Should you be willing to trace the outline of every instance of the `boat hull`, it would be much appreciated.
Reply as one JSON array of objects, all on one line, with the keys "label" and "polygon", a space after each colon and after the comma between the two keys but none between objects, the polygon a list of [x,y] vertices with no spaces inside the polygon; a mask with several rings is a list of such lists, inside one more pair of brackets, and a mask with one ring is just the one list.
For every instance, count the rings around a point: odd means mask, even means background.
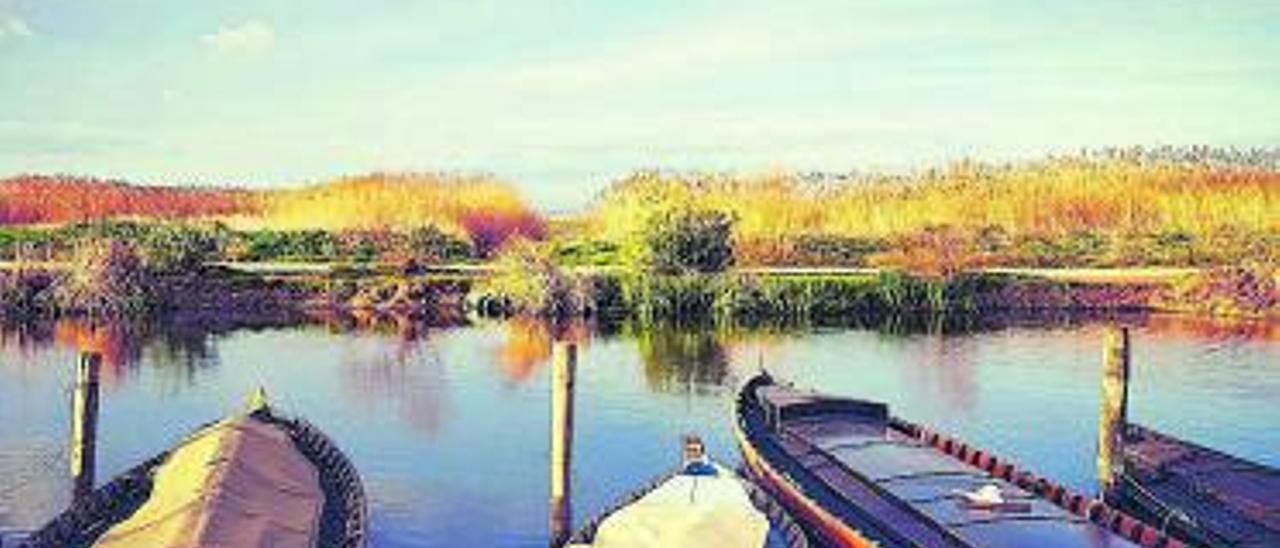
[{"label": "boat hull", "polygon": [[[1085,547],[1148,546],[1178,547],[1181,543],[1100,502],[1070,491],[981,450],[890,415],[885,404],[823,395],[779,384],[763,374],[750,380],[738,394],[735,410],[735,434],[748,470],[797,516],[811,535],[833,546],[1017,546],[1044,545]],[[986,491],[995,502],[977,497]]]},{"label": "boat hull", "polygon": [[[364,548],[367,544],[367,505],[363,487],[355,467],[328,436],[305,420],[283,416],[265,408],[253,412],[253,418],[272,424],[286,432],[299,453],[314,466],[325,498],[316,537],[319,548]],[[90,546],[114,525],[126,519],[141,507],[151,495],[155,474],[172,452],[166,451],[151,458],[112,479],[76,501],[67,509],[24,540],[20,546],[35,548],[60,548]],[[199,431],[214,423],[209,423],[195,430]]]},{"label": "boat hull", "polygon": [[735,423],[735,434],[748,472],[799,518],[809,525],[810,532],[821,539],[826,545],[853,548],[869,548],[877,545],[859,531],[840,520],[804,494],[801,489],[776,469],[761,455],[747,438],[746,433],[740,424]]}]

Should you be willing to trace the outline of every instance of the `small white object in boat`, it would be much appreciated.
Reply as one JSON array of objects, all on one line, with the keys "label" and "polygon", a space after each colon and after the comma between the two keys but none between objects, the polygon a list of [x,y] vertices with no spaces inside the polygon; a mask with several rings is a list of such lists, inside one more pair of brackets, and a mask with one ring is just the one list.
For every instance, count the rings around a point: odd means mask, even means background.
[{"label": "small white object in boat", "polygon": [[972,492],[960,491],[954,492],[964,498],[970,505],[982,507],[1002,506],[1006,501],[998,485],[994,484],[986,484]]}]

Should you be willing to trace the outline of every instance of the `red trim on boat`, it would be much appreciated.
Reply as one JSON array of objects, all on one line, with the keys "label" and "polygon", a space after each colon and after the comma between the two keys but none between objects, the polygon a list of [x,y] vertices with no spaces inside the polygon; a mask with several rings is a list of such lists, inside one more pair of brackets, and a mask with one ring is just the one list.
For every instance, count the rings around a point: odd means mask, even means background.
[{"label": "red trim on boat", "polygon": [[941,433],[900,419],[894,419],[894,426],[924,443],[962,462],[985,470],[994,476],[1005,479],[1071,512],[1085,517],[1136,543],[1148,548],[1187,548],[1186,544],[1101,501],[1072,491],[1056,483],[1027,471],[1021,470],[1014,464]]}]

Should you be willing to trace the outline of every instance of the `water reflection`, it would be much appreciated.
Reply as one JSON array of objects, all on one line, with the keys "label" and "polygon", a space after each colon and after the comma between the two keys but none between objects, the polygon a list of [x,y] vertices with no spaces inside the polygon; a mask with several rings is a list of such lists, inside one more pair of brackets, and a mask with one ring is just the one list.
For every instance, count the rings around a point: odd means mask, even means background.
[{"label": "water reflection", "polygon": [[709,387],[722,386],[728,377],[728,354],[721,340],[722,334],[710,329],[697,329],[686,327],[670,327],[665,329],[645,330],[633,333],[638,352],[643,362],[645,375],[649,388],[659,392],[684,392],[704,390]]},{"label": "water reflection", "polygon": [[501,322],[504,338],[495,361],[501,366],[504,377],[509,381],[515,383],[525,383],[534,378],[542,367],[549,362],[552,355],[553,342],[557,341],[574,343],[580,345],[587,343],[592,336],[593,325],[584,321],[553,321],[541,318],[518,317]]},{"label": "water reflection", "polygon": [[671,446],[681,433],[703,433],[713,454],[731,461],[736,453],[727,424],[728,398],[736,381],[763,365],[781,376],[835,393],[886,400],[895,411],[1011,456],[1082,490],[1092,487],[1100,354],[1099,321],[1134,325],[1133,417],[1135,421],[1274,465],[1280,383],[1280,329],[1275,322],[1225,322],[1175,316],[1048,315],[851,318],[844,326],[720,327],[553,323],[525,319],[455,326],[397,315],[336,315],[316,325],[269,319],[252,323],[169,320],[161,323],[88,323],[75,320],[0,326],[0,527],[33,527],[69,503],[70,396],[78,351],[95,350],[103,353],[99,478],[108,477],[171,445],[193,427],[235,408],[248,390],[260,383],[286,407],[323,426],[349,453],[367,480],[376,546],[546,544],[548,443],[553,340],[575,341],[580,345],[572,480],[575,512],[580,521],[672,464]]},{"label": "water reflection", "polygon": [[210,339],[212,332],[199,326],[181,323],[162,324],[153,322],[69,318],[52,321],[0,324],[0,346],[15,349],[18,356],[32,356],[33,351],[52,346],[71,350],[78,353],[94,353],[101,357],[103,367],[101,377],[103,385],[111,386],[126,382],[131,370],[139,363],[145,360],[171,373],[176,380],[189,381],[193,371],[214,365],[217,360]]},{"label": "water reflection", "polygon": [[343,392],[352,400],[371,410],[388,411],[416,431],[430,438],[437,434],[450,408],[449,378],[444,372],[442,360],[429,338],[421,331],[413,330],[411,338],[403,331],[389,343],[383,340],[352,339],[340,357],[341,365],[340,370],[347,379],[342,385]]}]

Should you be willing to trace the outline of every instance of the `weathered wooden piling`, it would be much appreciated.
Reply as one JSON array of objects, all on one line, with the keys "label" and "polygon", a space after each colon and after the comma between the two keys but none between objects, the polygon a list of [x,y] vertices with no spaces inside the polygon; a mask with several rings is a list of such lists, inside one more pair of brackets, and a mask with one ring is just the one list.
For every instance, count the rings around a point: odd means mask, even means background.
[{"label": "weathered wooden piling", "polygon": [[552,389],[552,410],[550,463],[551,467],[550,508],[550,540],[552,546],[559,546],[567,540],[571,532],[572,521],[571,502],[571,473],[574,403],[574,387],[576,371],[577,351],[576,343],[558,342],[553,346]]},{"label": "weathered wooden piling", "polygon": [[93,352],[86,352],[81,354],[77,365],[75,383],[72,398],[72,418],[69,462],[73,483],[73,497],[78,500],[93,490],[96,461],[96,446],[101,355]]},{"label": "weathered wooden piling", "polygon": [[1123,327],[1107,327],[1104,336],[1103,372],[1098,440],[1097,469],[1103,499],[1111,502],[1116,500],[1116,492],[1124,464],[1124,448],[1127,417],[1128,382],[1130,374],[1130,350],[1128,329]]}]

